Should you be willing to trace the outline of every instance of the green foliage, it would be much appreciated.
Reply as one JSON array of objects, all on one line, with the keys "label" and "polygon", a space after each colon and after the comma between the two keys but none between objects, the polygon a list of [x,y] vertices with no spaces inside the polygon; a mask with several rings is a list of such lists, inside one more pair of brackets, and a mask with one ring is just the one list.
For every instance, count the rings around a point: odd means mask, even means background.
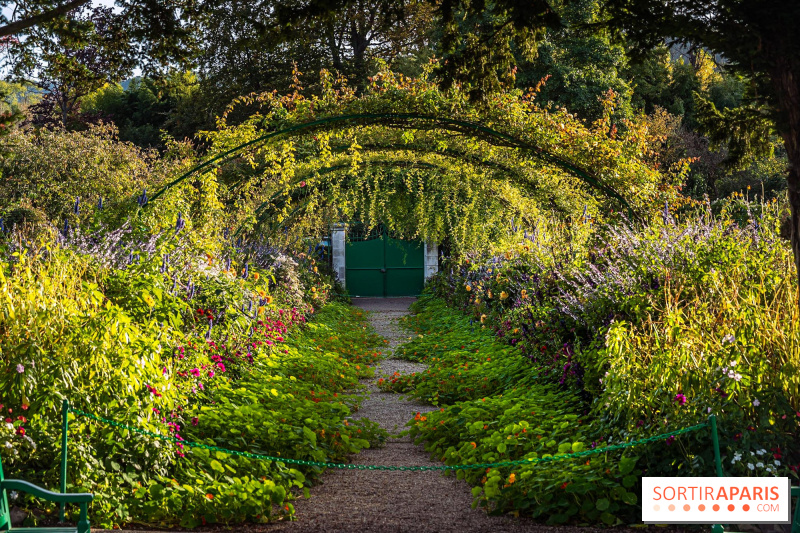
[{"label": "green foliage", "polygon": [[560,7],[559,11],[564,27],[557,30],[549,30],[544,38],[537,44],[535,57],[529,60],[518,59],[515,85],[523,89],[535,86],[542,80],[543,84],[536,99],[544,105],[548,103],[565,108],[588,122],[601,118],[605,112],[604,102],[609,91],[617,96],[613,114],[615,120],[632,117],[631,99],[632,91],[630,82],[624,78],[627,61],[624,48],[620,45],[611,42],[609,34],[585,28],[587,25],[597,21],[598,2],[594,0],[579,2],[572,2]]},{"label": "green foliage", "polygon": [[[121,221],[135,204],[134,196],[146,188],[153,188],[161,184],[168,175],[186,163],[182,158],[157,158],[155,153],[144,151],[130,144],[117,141],[115,128],[108,126],[97,126],[83,132],[41,129],[37,131],[17,129],[2,139],[1,150],[9,154],[0,161],[0,209],[8,211],[16,207],[28,208],[41,212],[45,219],[60,227],[64,218],[70,218],[71,223],[96,217],[91,207],[102,197],[104,204],[102,220]],[[73,214],[76,197],[81,199],[83,207],[79,216]]]},{"label": "green foliage", "polygon": [[[83,236],[77,232],[44,248],[18,232],[0,242],[3,260],[0,270],[0,387],[5,422],[1,434],[6,471],[48,487],[57,486],[61,400],[68,399],[77,408],[145,430],[230,449],[316,461],[342,461],[363,448],[382,443],[386,434],[370,422],[348,420],[358,402],[358,379],[370,377],[384,341],[367,330],[362,313],[340,304],[326,305],[331,285],[317,271],[313,257],[288,258],[275,249],[223,250],[224,256],[201,255],[194,237],[186,233],[155,236],[142,243],[123,230]],[[268,462],[184,447],[71,415],[68,490],[93,492],[96,496],[90,512],[93,522],[108,528],[134,522],[155,525],[193,527],[206,523],[265,522],[293,515],[294,489],[305,489],[322,473],[319,468],[294,468],[280,462]],[[20,500],[17,505],[34,505],[32,501]]]},{"label": "green foliage", "polygon": [[[798,337],[791,251],[778,233],[785,209],[774,203],[752,206],[738,200],[722,204],[716,218],[708,206],[681,206],[679,223],[668,211],[663,220],[635,230],[598,227],[594,233],[586,223],[568,229],[559,240],[536,233],[485,256],[469,258],[439,276],[432,289],[480,320],[534,362],[540,377],[560,384],[577,386],[592,404],[591,418],[602,421],[617,438],[696,424],[712,413],[719,417],[726,467],[738,475],[769,472],[795,475],[800,468],[800,454],[795,437],[800,423]],[[643,457],[650,472],[672,473],[686,468],[710,470],[709,456],[701,454],[705,444],[693,445]],[[742,459],[743,455],[764,455],[768,449],[774,458]]]},{"label": "green foliage", "polygon": [[210,119],[197,107],[200,99],[198,79],[192,72],[174,72],[160,80],[149,78],[136,78],[130,81],[126,90],[117,84],[107,85],[88,95],[80,101],[82,113],[113,121],[119,132],[119,139],[144,148],[165,148],[165,143],[162,137],[166,134],[175,139],[192,138],[199,129],[209,126]]},{"label": "green foliage", "polygon": [[[424,297],[413,307],[416,312],[406,324],[419,335],[401,348],[404,355],[418,354],[430,369],[415,378],[413,394],[443,406],[439,410],[417,415],[409,424],[412,438],[425,442],[426,450],[447,464],[471,464],[526,459],[546,458],[605,446],[609,441],[605,427],[589,420],[583,404],[573,390],[557,390],[538,375],[537,369],[514,348],[496,338],[492,332],[439,300]],[[639,515],[636,486],[641,472],[635,467],[639,456],[610,452],[586,458],[576,458],[514,467],[461,470],[456,475],[472,484],[476,505],[499,511],[520,511],[554,524],[569,522],[615,524],[637,521]],[[658,450],[665,445],[660,442],[651,445]],[[643,449],[635,448],[632,453],[640,453]]]},{"label": "green foliage", "polygon": [[[471,105],[466,93],[454,89],[445,93],[426,80],[411,80],[387,71],[375,76],[367,91],[359,98],[339,80],[323,75],[324,94],[306,99],[297,93],[282,98],[272,93],[241,99],[231,107],[245,106],[261,110],[239,125],[230,125],[224,115],[217,131],[204,134],[212,145],[210,156],[223,154],[268,132],[320,120],[321,126],[251,145],[220,166],[220,195],[244,230],[257,228],[288,243],[325,230],[331,220],[358,220],[370,226],[381,222],[404,237],[418,237],[439,242],[449,237],[456,253],[481,246],[521,220],[528,224],[546,212],[575,217],[587,206],[595,214],[620,212],[620,201],[604,196],[572,173],[537,156],[537,150],[523,151],[505,144],[519,142],[537,146],[590,171],[609,186],[622,192],[639,212],[645,212],[665,196],[670,197],[678,173],[654,170],[650,160],[655,141],[643,120],[612,124],[614,95],[606,96],[603,116],[588,127],[567,110],[543,110],[532,97],[517,91],[494,95],[483,108]],[[398,125],[386,114],[409,113],[479,124],[475,129],[451,123],[432,126],[427,121]],[[363,113],[378,118],[360,126],[336,117]],[[468,128],[470,135],[451,134]]]}]

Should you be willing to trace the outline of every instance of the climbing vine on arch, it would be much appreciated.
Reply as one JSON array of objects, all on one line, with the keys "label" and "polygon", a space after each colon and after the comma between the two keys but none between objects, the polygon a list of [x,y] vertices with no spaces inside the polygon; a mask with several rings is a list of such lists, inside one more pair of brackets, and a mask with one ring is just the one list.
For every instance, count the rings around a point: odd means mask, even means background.
[{"label": "climbing vine on arch", "polygon": [[[217,130],[203,134],[211,147],[205,163],[196,171],[215,175],[230,225],[290,243],[319,232],[338,220],[359,220],[370,226],[382,222],[401,235],[439,241],[450,239],[458,251],[477,246],[490,234],[516,227],[533,227],[542,216],[567,221],[584,215],[599,219],[622,214],[644,216],[673,193],[682,168],[658,170],[653,149],[660,139],[649,131],[645,119],[612,124],[613,94],[604,103],[609,112],[593,124],[584,124],[563,109],[552,109],[536,101],[537,91],[499,93],[478,107],[468,101],[466,94],[456,88],[444,92],[425,79],[410,79],[388,71],[375,75],[365,93],[358,96],[342,81],[322,72],[320,93],[309,98],[297,93],[286,96],[268,93],[239,98],[219,120]],[[190,177],[189,173],[175,180],[173,186]],[[169,194],[169,186],[155,195]]]}]

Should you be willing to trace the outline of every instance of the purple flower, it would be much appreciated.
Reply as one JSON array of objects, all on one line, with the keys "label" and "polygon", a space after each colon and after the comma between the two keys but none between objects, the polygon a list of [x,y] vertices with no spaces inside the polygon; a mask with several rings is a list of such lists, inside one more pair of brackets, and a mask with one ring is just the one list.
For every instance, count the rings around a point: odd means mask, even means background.
[{"label": "purple flower", "polygon": [[17,372],[20,373],[24,373],[25,369],[25,368],[22,364],[18,364],[16,367]]},{"label": "purple flower", "polygon": [[675,436],[673,435],[671,436],[670,436],[666,439],[666,443],[668,446],[672,444],[675,440]]},{"label": "purple flower", "polygon": [[678,403],[681,406],[685,405],[687,401],[686,397],[681,392],[674,397],[674,401]]},{"label": "purple flower", "polygon": [[191,419],[191,423],[193,426],[197,426],[199,422],[199,418],[198,417],[194,417]]}]

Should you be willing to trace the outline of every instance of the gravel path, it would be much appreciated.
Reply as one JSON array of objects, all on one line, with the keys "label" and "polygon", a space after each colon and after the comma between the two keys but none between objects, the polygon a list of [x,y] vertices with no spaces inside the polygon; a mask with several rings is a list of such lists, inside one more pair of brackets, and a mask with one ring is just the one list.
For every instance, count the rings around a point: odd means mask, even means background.
[{"label": "gravel path", "polygon": [[[471,509],[472,498],[468,484],[437,472],[404,472],[330,470],[323,475],[321,485],[311,488],[311,499],[299,498],[295,503],[297,521],[260,525],[252,524],[229,527],[220,526],[203,528],[206,533],[221,533],[233,531],[241,533],[336,533],[340,532],[377,533],[450,533],[475,532],[498,533],[607,533],[611,530],[591,527],[547,526],[523,518],[515,519],[509,516],[491,517],[481,510]],[[368,417],[393,434],[399,433],[416,412],[429,412],[433,407],[409,401],[399,394],[380,392],[374,384],[378,376],[395,372],[410,373],[424,369],[426,365],[397,360],[390,356],[379,363],[375,378],[367,384],[370,394],[354,417]],[[370,321],[377,332],[389,340],[388,347],[393,350],[407,338],[397,324],[397,319],[405,314],[413,298],[390,299],[356,299],[356,305],[370,312]],[[383,448],[366,450],[354,457],[352,463],[406,466],[435,464],[421,446],[415,446],[408,437],[393,437]],[[641,529],[622,527],[613,529],[613,533],[641,533]],[[684,529],[673,526],[669,528],[659,528],[661,533],[684,533]],[[133,533],[164,533],[141,531],[129,531]],[[117,530],[112,533],[129,533]]]},{"label": "gravel path", "polygon": [[[430,532],[526,532],[531,531],[552,533],[574,531],[578,528],[553,528],[510,517],[489,517],[483,511],[470,509],[472,498],[468,484],[437,472],[401,472],[330,470],[322,477],[323,483],[311,489],[311,498],[296,500],[297,521],[268,527],[268,531],[283,531],[299,533],[338,532],[382,533],[389,532],[425,533]],[[371,394],[354,417],[366,417],[378,423],[392,434],[399,433],[416,412],[426,412],[435,408],[407,400],[403,395],[378,391],[373,379],[368,385]],[[389,340],[388,346],[393,349],[407,339],[397,324],[397,319],[405,314],[413,298],[357,299],[354,304],[370,312],[370,321],[378,333]],[[408,437],[390,438],[384,448],[365,450],[353,458],[353,463],[407,466],[435,464],[421,446],[414,446]],[[408,373],[423,370],[426,365],[398,360],[390,356],[379,364],[375,377],[395,372]]]}]

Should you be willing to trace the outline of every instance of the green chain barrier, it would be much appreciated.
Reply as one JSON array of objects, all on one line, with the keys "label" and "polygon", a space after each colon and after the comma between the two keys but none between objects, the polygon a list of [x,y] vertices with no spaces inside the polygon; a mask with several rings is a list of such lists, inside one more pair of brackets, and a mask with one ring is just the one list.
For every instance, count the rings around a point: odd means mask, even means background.
[{"label": "green chain barrier", "polygon": [[462,465],[408,466],[364,465],[339,463],[320,462],[278,457],[261,454],[232,450],[190,441],[186,441],[170,436],[163,435],[138,428],[100,417],[91,413],[69,407],[69,411],[77,415],[88,418],[107,425],[128,430],[132,432],[166,441],[181,444],[186,447],[199,448],[247,458],[272,461],[304,466],[316,466],[320,467],[359,470],[418,471],[431,471],[462,470],[495,468],[560,461],[565,459],[582,457],[624,449],[651,442],[662,441],[672,436],[676,436],[696,431],[708,427],[709,423],[703,423],[671,432],[657,435],[643,439],[567,454],[548,457],[524,459],[511,461]]}]

